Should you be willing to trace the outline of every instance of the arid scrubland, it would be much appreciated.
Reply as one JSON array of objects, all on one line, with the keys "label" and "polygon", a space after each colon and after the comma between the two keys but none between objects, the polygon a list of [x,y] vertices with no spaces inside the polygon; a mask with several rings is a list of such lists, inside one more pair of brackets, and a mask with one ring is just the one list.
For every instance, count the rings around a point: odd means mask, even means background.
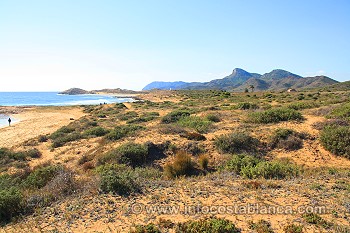
[{"label": "arid scrubland", "polygon": [[7,232],[218,232],[350,232],[350,108],[348,91],[308,91],[292,93],[275,92],[234,93],[214,91],[155,91],[139,96],[143,100],[130,103],[89,106],[82,106],[84,112],[80,118],[52,132],[44,134],[40,133],[30,139],[24,137],[12,145],[0,149],[0,231]]}]

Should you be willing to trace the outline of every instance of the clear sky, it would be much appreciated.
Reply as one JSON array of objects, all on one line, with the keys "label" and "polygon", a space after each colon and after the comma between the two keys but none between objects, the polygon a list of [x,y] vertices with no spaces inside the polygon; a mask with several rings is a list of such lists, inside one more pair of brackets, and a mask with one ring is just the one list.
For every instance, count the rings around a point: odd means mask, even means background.
[{"label": "clear sky", "polygon": [[340,81],[350,80],[350,0],[344,0],[213,0],[31,0],[0,0],[0,91],[56,91],[78,86],[85,89],[114,88],[118,87],[139,90],[151,81],[205,81],[226,76],[236,67],[242,68],[250,72],[265,73],[277,68],[284,69],[303,76],[311,76],[323,74]]}]

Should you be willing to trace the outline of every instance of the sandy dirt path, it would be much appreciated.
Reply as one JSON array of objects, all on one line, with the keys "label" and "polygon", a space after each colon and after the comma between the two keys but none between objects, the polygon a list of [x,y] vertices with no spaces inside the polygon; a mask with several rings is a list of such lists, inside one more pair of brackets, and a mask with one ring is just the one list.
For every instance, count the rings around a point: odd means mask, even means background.
[{"label": "sandy dirt path", "polygon": [[18,114],[13,115],[13,117],[20,120],[20,121],[14,124],[10,127],[6,127],[0,128],[0,147],[10,147],[15,146],[25,141],[43,134],[51,133],[63,126],[69,124],[70,118],[77,119],[84,115],[82,108],[78,107],[34,107],[23,110]]}]

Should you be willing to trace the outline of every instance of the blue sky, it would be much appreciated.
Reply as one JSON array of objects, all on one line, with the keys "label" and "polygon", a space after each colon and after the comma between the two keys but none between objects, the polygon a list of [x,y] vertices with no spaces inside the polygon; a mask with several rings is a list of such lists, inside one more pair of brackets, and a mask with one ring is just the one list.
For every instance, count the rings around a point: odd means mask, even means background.
[{"label": "blue sky", "polygon": [[350,80],[350,0],[310,0],[306,1],[218,0],[176,0],[123,1],[113,0],[40,0],[0,0],[0,76],[1,80],[0,91],[53,91],[76,87],[88,89],[109,88],[117,87],[138,90],[150,82],[159,80],[168,81],[205,81],[226,76],[237,66],[250,72],[265,73],[277,68],[285,69],[303,76],[311,76],[323,74],[340,81]]}]

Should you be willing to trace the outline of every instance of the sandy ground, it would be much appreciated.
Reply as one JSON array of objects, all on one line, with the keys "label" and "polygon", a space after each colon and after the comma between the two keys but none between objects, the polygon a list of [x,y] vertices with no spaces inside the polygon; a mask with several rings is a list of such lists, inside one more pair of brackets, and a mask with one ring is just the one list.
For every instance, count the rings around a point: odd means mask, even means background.
[{"label": "sandy ground", "polygon": [[77,119],[84,115],[80,107],[33,107],[29,108],[21,108],[18,114],[14,114],[13,117],[20,120],[19,122],[15,123],[10,127],[6,127],[0,128],[0,147],[10,147],[15,146],[25,141],[43,134],[51,133],[61,127],[68,124],[71,121],[70,118]]}]

